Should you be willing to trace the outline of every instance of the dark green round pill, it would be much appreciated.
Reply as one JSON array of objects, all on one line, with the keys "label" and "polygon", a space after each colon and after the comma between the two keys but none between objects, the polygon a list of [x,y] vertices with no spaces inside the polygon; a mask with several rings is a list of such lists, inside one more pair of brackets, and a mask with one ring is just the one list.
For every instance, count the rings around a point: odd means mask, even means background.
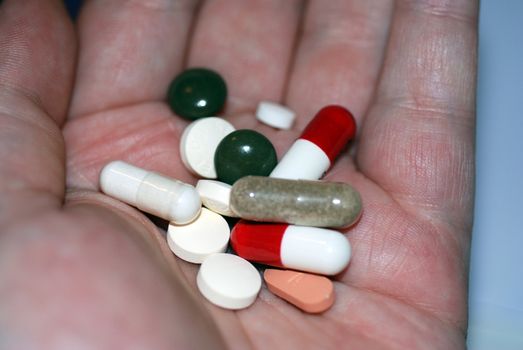
[{"label": "dark green round pill", "polygon": [[223,139],[218,146],[215,153],[214,162],[218,179],[221,181],[232,185],[238,179],[248,175],[268,176],[277,164],[277,157],[276,152],[271,142],[263,135],[253,130],[245,129],[233,131]]},{"label": "dark green round pill", "polygon": [[224,80],[219,74],[211,70],[203,68],[192,68],[184,71],[177,76],[170,85],[168,92],[168,102],[173,112],[182,117],[191,120],[213,116],[217,114],[223,107],[225,103],[227,95],[227,88]]}]

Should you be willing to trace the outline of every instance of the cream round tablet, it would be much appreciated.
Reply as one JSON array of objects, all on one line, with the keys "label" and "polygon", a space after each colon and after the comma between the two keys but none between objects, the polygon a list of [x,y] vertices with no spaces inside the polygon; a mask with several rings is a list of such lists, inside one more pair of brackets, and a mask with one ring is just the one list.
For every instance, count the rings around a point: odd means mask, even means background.
[{"label": "cream round tablet", "polygon": [[231,217],[237,217],[237,215],[232,212],[229,206],[231,187],[231,185],[219,181],[213,180],[209,180],[203,179],[198,181],[196,188],[200,196],[203,205],[209,209],[219,214]]},{"label": "cream round tablet", "polygon": [[201,265],[197,277],[197,286],[203,296],[215,305],[228,309],[240,309],[248,307],[254,302],[261,287],[261,278],[256,268],[246,260],[235,255],[220,253],[209,256]]},{"label": "cream round tablet", "polygon": [[230,235],[230,230],[228,225],[223,217],[203,207],[200,214],[192,223],[185,225],[181,225],[169,224],[167,235],[167,241],[170,248],[176,256],[186,261],[199,264],[203,262],[206,257],[215,253],[220,253],[226,250]]},{"label": "cream round tablet", "polygon": [[188,170],[201,177],[208,178],[216,178],[217,176],[214,164],[214,156],[217,146],[224,137],[235,130],[234,126],[224,119],[217,117],[209,117],[196,120],[186,127],[182,135],[180,142],[180,153],[182,161]]},{"label": "cream round tablet", "polygon": [[295,118],[295,112],[286,107],[276,103],[268,101],[263,101],[259,103],[256,113],[256,118],[260,121],[266,124],[275,128],[287,130],[291,128]]}]

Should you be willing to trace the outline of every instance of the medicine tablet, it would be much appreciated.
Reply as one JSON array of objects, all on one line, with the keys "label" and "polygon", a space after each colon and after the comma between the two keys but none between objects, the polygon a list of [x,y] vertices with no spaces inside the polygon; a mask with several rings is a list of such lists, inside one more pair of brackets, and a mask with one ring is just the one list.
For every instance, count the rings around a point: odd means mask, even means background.
[{"label": "medicine tablet", "polygon": [[256,113],[256,118],[260,121],[266,124],[275,128],[287,130],[291,128],[295,118],[295,113],[288,108],[273,102],[267,101],[263,101],[259,103]]},{"label": "medicine tablet", "polygon": [[180,152],[182,161],[188,170],[201,177],[213,179],[217,177],[214,161],[214,156],[218,145],[222,140],[226,136],[235,130],[234,126],[224,119],[217,117],[209,117],[194,121],[185,128],[180,141]]},{"label": "medicine tablet", "polygon": [[277,164],[277,155],[274,147],[267,137],[256,131],[248,129],[241,129],[233,132],[226,136],[219,144],[216,150],[214,159],[218,180],[232,185],[237,180],[242,177],[249,175],[268,176]]},{"label": "medicine tablet", "polygon": [[289,270],[266,269],[264,273],[264,279],[268,288],[271,292],[302,310],[309,313],[319,313],[325,311],[333,305],[334,301],[334,290],[332,281],[323,276]]},{"label": "medicine tablet", "polygon": [[256,268],[243,258],[230,254],[219,253],[209,256],[201,265],[197,277],[197,285],[202,295],[212,303],[223,308],[230,309],[240,309],[248,307],[254,302],[261,287],[261,278]]},{"label": "medicine tablet", "polygon": [[200,214],[194,221],[187,225],[176,225],[171,223],[168,228],[167,239],[168,245],[175,255],[184,260],[193,263],[202,263],[206,257],[215,253],[220,253],[226,250],[230,235],[230,230],[228,225],[223,217],[203,207]]},{"label": "medicine tablet", "polygon": [[209,209],[219,214],[231,217],[237,217],[237,215],[233,213],[229,206],[230,198],[231,186],[225,183],[213,180],[208,180],[202,179],[197,182],[196,189],[200,195],[203,205]]},{"label": "medicine tablet", "polygon": [[190,68],[180,73],[169,86],[167,99],[172,110],[181,117],[191,120],[213,116],[223,108],[227,97],[227,89],[225,81],[217,72],[204,68]]}]

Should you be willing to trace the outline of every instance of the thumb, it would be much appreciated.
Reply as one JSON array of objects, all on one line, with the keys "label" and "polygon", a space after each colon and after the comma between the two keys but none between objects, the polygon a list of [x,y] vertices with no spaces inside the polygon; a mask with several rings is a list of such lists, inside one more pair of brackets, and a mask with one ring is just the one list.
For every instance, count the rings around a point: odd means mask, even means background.
[{"label": "thumb", "polygon": [[64,190],[64,147],[59,125],[65,120],[73,77],[75,45],[73,29],[61,2],[56,0],[5,0],[0,5],[0,160],[0,225],[6,224],[6,220],[12,220],[22,214],[29,215],[43,206],[49,207],[50,201],[56,205],[60,205]]}]

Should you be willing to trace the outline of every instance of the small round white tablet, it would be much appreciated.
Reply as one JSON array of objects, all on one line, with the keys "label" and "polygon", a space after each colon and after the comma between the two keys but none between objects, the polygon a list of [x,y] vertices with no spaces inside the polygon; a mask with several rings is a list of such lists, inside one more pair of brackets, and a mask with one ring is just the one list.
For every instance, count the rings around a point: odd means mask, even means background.
[{"label": "small round white tablet", "polygon": [[219,214],[231,217],[237,217],[237,215],[233,213],[229,206],[231,186],[228,184],[219,181],[213,180],[209,180],[201,179],[196,183],[196,188],[201,198],[203,205],[209,209]]},{"label": "small round white tablet", "polygon": [[214,156],[217,146],[224,137],[235,130],[234,126],[224,119],[217,117],[209,117],[195,120],[185,128],[180,141],[180,153],[182,161],[188,170],[201,177],[208,178],[216,178],[217,176],[214,164]]},{"label": "small round white tablet", "polygon": [[192,223],[185,225],[181,225],[169,224],[167,235],[167,241],[170,248],[177,257],[192,263],[201,263],[211,254],[224,252],[226,250],[230,235],[230,230],[228,224],[223,217],[203,207],[200,214]]},{"label": "small round white tablet", "polygon": [[197,277],[197,285],[202,295],[212,303],[226,309],[240,309],[248,307],[254,302],[261,287],[261,278],[259,273],[255,267],[246,260],[236,255],[220,253],[209,256],[201,265]]},{"label": "small round white tablet", "polygon": [[291,128],[295,118],[295,112],[286,107],[276,103],[268,101],[263,101],[259,103],[256,113],[256,118],[260,121],[266,124],[275,128],[287,130]]}]

